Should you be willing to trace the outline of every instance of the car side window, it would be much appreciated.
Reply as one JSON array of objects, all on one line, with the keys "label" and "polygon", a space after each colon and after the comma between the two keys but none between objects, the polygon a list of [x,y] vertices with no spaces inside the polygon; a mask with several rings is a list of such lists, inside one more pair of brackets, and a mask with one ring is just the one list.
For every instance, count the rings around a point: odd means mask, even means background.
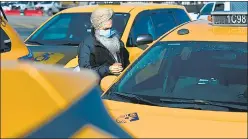
[{"label": "car side window", "polygon": [[224,6],[225,8],[224,3],[218,3],[220,4],[215,4],[214,11],[224,11]]},{"label": "car side window", "polygon": [[208,4],[204,7],[200,13],[200,15],[210,15],[212,11],[212,9],[214,5],[214,3],[210,3]]},{"label": "car side window", "polygon": [[175,20],[171,11],[167,10],[159,10],[152,12],[152,17],[151,15],[154,25],[156,34],[155,35],[154,39],[157,39],[158,38],[165,33],[173,28],[177,25]]},{"label": "car side window", "polygon": [[136,19],[135,19],[131,30],[129,36],[127,44],[127,46],[134,46],[136,39],[139,35],[148,34],[153,35],[151,36],[155,37],[155,32],[154,27],[152,21],[152,20],[148,11],[144,11],[142,12],[136,16]]},{"label": "car side window", "polygon": [[1,26],[0,31],[0,39],[1,43],[0,41],[1,45],[1,53],[3,53],[11,51],[11,41],[9,37],[6,33],[2,28]]},{"label": "car side window", "polygon": [[71,18],[60,18],[60,20],[59,20],[50,26],[47,31],[47,36],[45,33],[43,37],[44,40],[48,40],[61,39],[67,37],[67,32],[69,28],[69,24],[71,20]]}]

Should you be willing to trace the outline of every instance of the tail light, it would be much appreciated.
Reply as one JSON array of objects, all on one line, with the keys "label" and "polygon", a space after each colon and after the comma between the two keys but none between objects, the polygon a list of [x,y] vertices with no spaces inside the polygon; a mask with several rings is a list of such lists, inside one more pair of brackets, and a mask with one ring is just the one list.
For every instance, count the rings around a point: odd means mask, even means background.
[{"label": "tail light", "polygon": [[34,57],[32,52],[28,47],[28,53],[29,51],[28,55],[24,56],[19,58],[19,60],[27,60],[34,61]]}]

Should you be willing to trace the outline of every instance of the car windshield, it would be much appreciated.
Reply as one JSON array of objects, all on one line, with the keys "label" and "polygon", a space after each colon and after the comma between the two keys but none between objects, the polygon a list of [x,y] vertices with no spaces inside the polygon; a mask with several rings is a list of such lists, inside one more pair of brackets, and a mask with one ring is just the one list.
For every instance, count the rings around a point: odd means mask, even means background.
[{"label": "car windshield", "polygon": [[[103,97],[105,99],[112,99],[115,97],[109,97],[113,94],[118,93],[118,96],[122,96],[126,94],[125,98],[130,98],[134,99],[134,95],[136,95],[135,99],[139,96],[139,101],[146,99],[145,103],[156,104],[162,106],[161,103],[169,107],[194,107],[189,105],[190,103],[197,102],[208,102],[209,105],[218,102],[218,105],[228,105],[229,109],[224,108],[219,110],[226,111],[235,111],[238,109],[243,109],[240,111],[247,111],[247,49],[247,42],[159,42],[143,54],[125,73],[122,77]],[[216,110],[216,107],[207,107],[206,109]],[[124,101],[124,99],[120,99],[120,101]],[[183,104],[187,102],[187,106]],[[198,105],[204,105],[202,103]],[[205,106],[208,103],[204,103]]]},{"label": "car windshield", "polygon": [[[74,44],[78,44],[86,37],[91,34],[91,26],[90,17],[91,13],[64,13],[58,15],[54,17],[43,26],[30,37],[26,42],[38,42],[42,44],[52,44],[56,45],[68,43]],[[113,17],[113,28],[117,30],[121,37],[125,28],[129,18],[129,14],[125,13],[116,13]]]}]

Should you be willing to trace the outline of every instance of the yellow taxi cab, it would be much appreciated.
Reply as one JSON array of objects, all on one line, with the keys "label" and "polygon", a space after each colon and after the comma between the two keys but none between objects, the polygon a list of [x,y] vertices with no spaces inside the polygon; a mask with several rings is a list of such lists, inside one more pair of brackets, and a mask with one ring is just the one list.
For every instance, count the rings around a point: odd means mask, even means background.
[{"label": "yellow taxi cab", "polygon": [[[110,113],[115,117],[116,121],[125,127],[131,133],[135,133],[136,138],[247,138],[247,100],[248,96],[247,91],[248,87],[247,82],[247,71],[248,67],[247,56],[248,51],[247,44],[247,12],[243,13],[217,12],[212,14],[212,22],[201,20],[189,22],[175,28],[168,33],[166,33],[144,51],[143,54],[130,65],[124,71],[120,76],[107,76],[101,80],[101,87],[104,92],[102,98]],[[136,115],[132,117],[128,115]]]},{"label": "yellow taxi cab", "polygon": [[[113,28],[117,30],[121,37],[121,39],[127,48],[129,52],[130,58],[130,62],[137,58],[137,55],[142,52],[147,46],[147,45],[160,36],[174,27],[186,22],[191,21],[190,17],[183,6],[175,5],[152,4],[148,5],[124,5],[101,5],[83,6],[70,8],[62,11],[49,19],[44,23],[28,37],[25,41],[26,45],[34,52],[35,57],[35,61],[48,64],[56,64],[65,65],[66,68],[75,68],[78,64],[77,52],[79,43],[86,37],[91,34],[91,27],[90,16],[92,12],[98,7],[105,7],[112,8],[115,13],[113,17]],[[150,35],[151,38],[142,44],[137,44],[136,40],[141,38],[145,35]]]},{"label": "yellow taxi cab", "polygon": [[83,69],[82,72],[76,73],[62,67],[58,67],[39,64],[4,60],[6,61],[1,61],[1,138],[131,138],[132,136],[114,121],[109,114],[103,104],[100,95],[98,84],[98,76],[92,71]]},{"label": "yellow taxi cab", "polygon": [[33,60],[33,56],[32,53],[26,46],[22,40],[19,35],[11,26],[8,22],[5,14],[1,6],[0,7],[0,34],[1,52],[1,61],[4,60],[22,60],[20,59],[27,60]]}]

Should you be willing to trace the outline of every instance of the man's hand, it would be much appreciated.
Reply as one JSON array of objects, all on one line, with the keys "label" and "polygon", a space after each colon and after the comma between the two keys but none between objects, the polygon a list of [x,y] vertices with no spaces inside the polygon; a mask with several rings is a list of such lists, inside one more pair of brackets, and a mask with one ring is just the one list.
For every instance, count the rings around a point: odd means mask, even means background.
[{"label": "man's hand", "polygon": [[123,69],[123,68],[121,63],[115,63],[109,67],[110,72],[113,74],[120,74],[120,73]]}]

